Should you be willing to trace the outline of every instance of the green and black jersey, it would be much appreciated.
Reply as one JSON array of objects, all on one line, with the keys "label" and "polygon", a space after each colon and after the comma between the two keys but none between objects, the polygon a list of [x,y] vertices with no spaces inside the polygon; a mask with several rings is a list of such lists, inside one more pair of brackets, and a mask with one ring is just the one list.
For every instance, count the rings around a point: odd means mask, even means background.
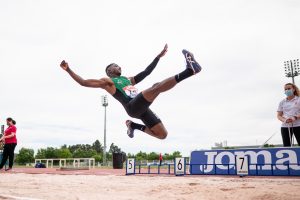
[{"label": "green and black jersey", "polygon": [[116,88],[116,93],[112,96],[115,98],[124,106],[126,104],[138,94],[138,90],[133,86],[131,82],[128,78],[123,76],[121,76],[117,77],[111,78]]}]

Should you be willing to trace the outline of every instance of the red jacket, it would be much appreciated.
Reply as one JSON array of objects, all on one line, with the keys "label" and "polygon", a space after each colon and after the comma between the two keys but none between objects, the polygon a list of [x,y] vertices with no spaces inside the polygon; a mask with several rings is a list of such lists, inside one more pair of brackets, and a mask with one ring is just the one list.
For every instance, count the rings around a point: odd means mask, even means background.
[{"label": "red jacket", "polygon": [[6,130],[5,129],[4,135],[7,136],[14,132],[16,134],[11,138],[5,138],[5,144],[13,143],[17,143],[16,133],[17,129],[14,125],[9,126]]}]

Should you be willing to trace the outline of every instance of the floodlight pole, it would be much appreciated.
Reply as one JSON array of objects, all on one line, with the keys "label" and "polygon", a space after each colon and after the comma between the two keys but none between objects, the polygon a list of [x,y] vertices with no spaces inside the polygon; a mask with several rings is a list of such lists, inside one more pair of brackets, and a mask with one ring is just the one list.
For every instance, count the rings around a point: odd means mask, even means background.
[{"label": "floodlight pole", "polygon": [[103,165],[104,165],[108,164],[106,162],[106,108],[108,105],[108,100],[106,95],[102,96],[102,106],[104,106],[104,141],[103,156]]},{"label": "floodlight pole", "polygon": [[290,61],[291,65],[291,69],[292,79],[292,83],[295,84],[294,78],[293,74],[294,76],[294,71],[293,73],[294,69],[293,71],[293,65],[292,61]]},{"label": "floodlight pole", "polygon": [[299,66],[299,59],[297,59],[293,60],[285,61],[284,64],[286,77],[291,77],[292,79],[293,84],[295,84],[295,82],[294,77],[299,75],[300,71]]}]

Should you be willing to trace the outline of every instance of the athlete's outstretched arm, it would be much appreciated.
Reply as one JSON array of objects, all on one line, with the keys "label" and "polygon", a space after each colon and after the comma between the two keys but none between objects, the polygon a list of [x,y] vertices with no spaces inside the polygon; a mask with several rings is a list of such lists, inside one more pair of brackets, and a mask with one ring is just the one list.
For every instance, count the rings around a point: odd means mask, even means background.
[{"label": "athlete's outstretched arm", "polygon": [[166,44],[164,47],[164,48],[152,62],[146,69],[135,76],[133,77],[128,78],[130,79],[132,84],[134,85],[140,82],[152,72],[156,66],[160,58],[164,56],[166,53],[168,49],[168,45]]},{"label": "athlete's outstretched arm", "polygon": [[98,79],[100,80],[94,79],[84,79],[72,71],[69,66],[67,62],[63,60],[59,66],[67,72],[68,72],[71,77],[78,83],[82,86],[88,87],[99,88],[106,89],[106,87],[110,85],[110,79],[106,78]]}]

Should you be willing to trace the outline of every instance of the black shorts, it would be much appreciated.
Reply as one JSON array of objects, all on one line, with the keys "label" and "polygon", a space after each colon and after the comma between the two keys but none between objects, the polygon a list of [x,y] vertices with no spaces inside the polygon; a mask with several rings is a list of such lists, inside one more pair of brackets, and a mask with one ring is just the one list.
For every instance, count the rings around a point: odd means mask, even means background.
[{"label": "black shorts", "polygon": [[134,117],[132,118],[137,118],[143,121],[143,122],[148,128],[152,128],[155,125],[159,123],[161,123],[161,121],[158,116],[149,109],[149,106],[152,104],[146,100],[143,96],[142,93],[139,93],[136,97],[131,100],[130,101],[126,106],[126,110],[129,116]]}]

